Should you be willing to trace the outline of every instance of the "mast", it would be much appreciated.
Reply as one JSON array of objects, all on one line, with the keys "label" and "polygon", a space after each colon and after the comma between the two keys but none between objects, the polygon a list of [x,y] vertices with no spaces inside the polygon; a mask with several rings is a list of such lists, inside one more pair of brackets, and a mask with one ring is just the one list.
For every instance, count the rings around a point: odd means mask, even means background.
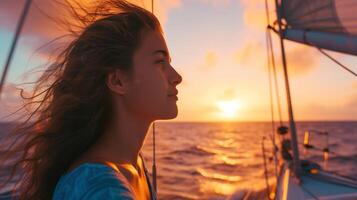
[{"label": "mast", "polygon": [[281,51],[282,55],[282,60],[284,72],[285,85],[286,91],[287,100],[289,117],[290,132],[292,149],[293,153],[293,169],[296,176],[298,177],[301,171],[301,167],[300,162],[298,149],[297,134],[294,118],[290,91],[289,81],[287,69],[287,64],[286,59],[285,48],[283,38],[283,33],[281,21],[281,15],[280,8],[278,0],[275,0],[277,18],[279,30]]}]

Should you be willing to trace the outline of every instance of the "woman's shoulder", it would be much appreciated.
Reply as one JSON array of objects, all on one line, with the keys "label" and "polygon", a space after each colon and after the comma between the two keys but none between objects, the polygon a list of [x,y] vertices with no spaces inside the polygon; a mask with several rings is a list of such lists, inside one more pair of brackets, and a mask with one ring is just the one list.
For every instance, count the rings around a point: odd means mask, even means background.
[{"label": "woman's shoulder", "polygon": [[57,183],[53,197],[53,200],[66,199],[74,200],[77,199],[93,199],[91,200],[100,199],[134,199],[130,186],[128,182],[124,176],[119,172],[111,167],[104,164],[96,163],[83,163],[71,171],[63,175]]}]

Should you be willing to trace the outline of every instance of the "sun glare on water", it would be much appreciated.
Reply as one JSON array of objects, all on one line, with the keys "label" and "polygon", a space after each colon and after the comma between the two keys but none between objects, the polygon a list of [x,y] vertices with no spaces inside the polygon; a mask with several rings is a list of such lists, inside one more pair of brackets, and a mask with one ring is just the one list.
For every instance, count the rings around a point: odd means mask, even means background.
[{"label": "sun glare on water", "polygon": [[231,119],[237,116],[237,111],[238,111],[240,107],[240,103],[236,100],[231,100],[233,101],[219,101],[217,104],[217,105],[221,112],[221,117],[225,118],[226,119]]}]

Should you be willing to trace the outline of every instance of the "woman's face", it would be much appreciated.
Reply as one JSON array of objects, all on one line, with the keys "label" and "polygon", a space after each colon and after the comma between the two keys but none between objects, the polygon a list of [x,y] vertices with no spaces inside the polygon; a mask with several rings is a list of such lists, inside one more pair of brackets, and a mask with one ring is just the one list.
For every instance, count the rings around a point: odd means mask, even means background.
[{"label": "woman's face", "polygon": [[177,91],[176,86],[181,83],[182,78],[170,64],[171,60],[166,43],[161,33],[155,31],[151,31],[145,33],[140,47],[135,51],[133,59],[133,71],[129,89],[124,97],[124,101],[128,109],[141,117],[149,120],[166,119],[171,119],[176,117],[178,113],[177,104],[176,106],[178,89]]}]

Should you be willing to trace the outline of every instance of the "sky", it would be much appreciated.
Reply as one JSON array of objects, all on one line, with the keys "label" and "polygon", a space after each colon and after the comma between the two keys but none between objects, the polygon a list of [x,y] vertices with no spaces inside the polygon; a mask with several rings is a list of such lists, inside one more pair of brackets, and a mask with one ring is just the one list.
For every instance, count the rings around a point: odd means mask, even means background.
[{"label": "sky", "polygon": [[[155,0],[154,12],[161,22],[174,67],[183,76],[183,82],[177,87],[179,91],[177,104],[179,111],[178,117],[171,121],[270,121],[271,117],[265,37],[266,20],[263,0]],[[342,69],[321,54],[314,48],[292,42],[286,41],[287,60],[295,120],[357,120],[357,81],[355,77]],[[20,104],[19,92],[16,88],[18,84],[31,80],[35,80],[38,75],[32,71],[47,62],[43,52],[47,49],[37,49],[55,37],[60,35],[64,32],[43,14],[49,13],[57,17],[62,15],[61,9],[43,0],[34,0],[31,7],[9,71],[5,88],[0,103],[0,121],[13,119],[5,116],[14,111]],[[0,69],[2,69],[14,35],[15,27],[25,0],[1,0],[0,5]],[[288,119],[283,75],[282,71],[278,36],[273,34],[274,50],[276,54],[279,91],[281,101],[282,115],[283,121]],[[346,65],[357,72],[357,58],[340,53],[328,52],[333,56]],[[152,8],[150,2],[138,0],[134,2],[148,9]],[[271,18],[275,18],[273,0],[269,0]],[[274,113],[277,118],[276,98]]]}]

